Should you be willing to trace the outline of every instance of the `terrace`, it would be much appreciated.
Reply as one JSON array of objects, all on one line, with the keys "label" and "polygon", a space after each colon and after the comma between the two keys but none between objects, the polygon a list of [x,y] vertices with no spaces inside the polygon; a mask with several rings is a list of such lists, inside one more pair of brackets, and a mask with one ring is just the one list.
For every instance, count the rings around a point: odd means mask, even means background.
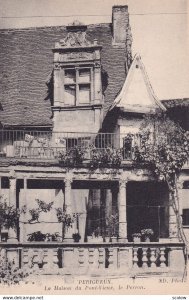
[{"label": "terrace", "polygon": [[16,130],[0,130],[0,158],[10,158],[40,160],[52,160],[59,159],[63,155],[68,154],[68,152],[76,148],[82,150],[82,160],[86,161],[91,159],[93,154],[96,150],[102,154],[104,150],[110,149],[115,151],[118,150],[121,160],[131,160],[133,157],[133,147],[140,144],[140,140],[137,135],[133,135],[131,139],[127,138],[126,134],[106,133],[80,133],[76,132],[68,133],[62,132],[40,131]]}]

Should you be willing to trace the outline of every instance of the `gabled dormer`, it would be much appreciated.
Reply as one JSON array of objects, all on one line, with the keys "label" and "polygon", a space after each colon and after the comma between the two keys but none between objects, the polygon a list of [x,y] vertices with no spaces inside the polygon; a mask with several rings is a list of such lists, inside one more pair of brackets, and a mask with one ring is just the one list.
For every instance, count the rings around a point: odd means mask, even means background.
[{"label": "gabled dormer", "polygon": [[121,90],[110,109],[111,110],[116,107],[125,112],[142,113],[154,113],[158,109],[165,111],[167,109],[163,105],[158,99],[154,93],[144,66],[141,60],[140,55],[136,54],[134,58],[128,73],[124,84]]}]

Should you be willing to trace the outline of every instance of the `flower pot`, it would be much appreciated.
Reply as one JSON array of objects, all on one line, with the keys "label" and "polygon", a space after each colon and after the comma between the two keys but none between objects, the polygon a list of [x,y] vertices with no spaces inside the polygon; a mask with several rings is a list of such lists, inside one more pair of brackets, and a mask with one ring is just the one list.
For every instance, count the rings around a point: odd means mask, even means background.
[{"label": "flower pot", "polygon": [[150,242],[150,237],[149,236],[145,236],[144,238],[144,242]]},{"label": "flower pot", "polygon": [[110,242],[110,237],[109,236],[105,236],[103,239],[104,242]]},{"label": "flower pot", "polygon": [[138,243],[141,242],[141,238],[139,237],[133,237],[133,241],[134,243]]},{"label": "flower pot", "polygon": [[116,240],[118,240],[116,236],[112,237],[111,236],[110,241],[113,243],[118,241]]}]

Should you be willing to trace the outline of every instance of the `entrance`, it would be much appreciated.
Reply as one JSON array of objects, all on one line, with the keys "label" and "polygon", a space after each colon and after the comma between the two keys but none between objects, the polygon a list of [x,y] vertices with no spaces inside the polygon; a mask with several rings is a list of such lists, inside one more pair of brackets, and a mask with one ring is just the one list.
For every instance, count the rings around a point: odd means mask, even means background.
[{"label": "entrance", "polygon": [[158,241],[160,238],[164,238],[168,237],[168,216],[169,212],[168,203],[168,191],[167,187],[165,183],[153,182],[128,182],[127,187],[127,215],[128,237],[128,241],[132,241],[132,234],[141,232],[142,229],[153,229],[154,234],[151,241]]}]

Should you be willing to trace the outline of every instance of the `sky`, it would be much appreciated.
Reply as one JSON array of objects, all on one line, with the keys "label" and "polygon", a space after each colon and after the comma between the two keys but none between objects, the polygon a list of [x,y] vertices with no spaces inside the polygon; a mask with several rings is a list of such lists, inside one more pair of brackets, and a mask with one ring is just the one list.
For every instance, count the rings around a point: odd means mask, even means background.
[{"label": "sky", "polygon": [[105,23],[111,23],[112,5],[128,5],[130,16],[130,21],[133,38],[133,54],[140,53],[151,83],[155,93],[159,99],[189,98],[189,20],[188,16],[189,8],[189,0],[0,0],[0,29],[7,28],[16,28],[35,27],[60,25],[67,25],[74,20],[78,20],[86,24]]}]

